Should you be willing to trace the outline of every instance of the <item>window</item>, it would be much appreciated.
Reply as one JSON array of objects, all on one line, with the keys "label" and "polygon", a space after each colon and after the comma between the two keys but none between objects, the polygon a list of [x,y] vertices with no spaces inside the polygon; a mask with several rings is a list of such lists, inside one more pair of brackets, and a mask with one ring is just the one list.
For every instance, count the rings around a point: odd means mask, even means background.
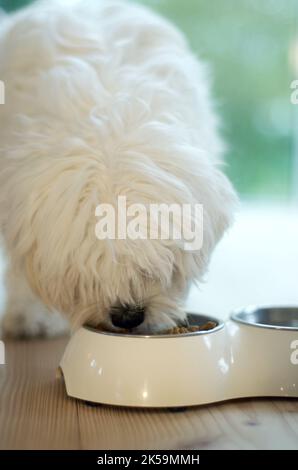
[{"label": "window", "polygon": [[227,157],[227,171],[243,198],[285,201],[293,198],[298,188],[297,156],[294,155],[294,107],[290,101],[291,90],[290,86],[295,77],[294,63],[298,58],[298,44],[294,58],[295,38],[295,20],[298,16],[298,6],[296,0],[240,0],[215,0],[211,1],[201,0],[141,0],[145,4],[150,5],[175,22],[185,33],[193,50],[210,64],[214,79],[214,90],[223,124],[223,131],[229,146]]},{"label": "window", "polygon": [[[295,31],[295,19],[298,15],[297,0],[212,0],[134,0],[149,6],[171,20],[185,33],[194,52],[210,64],[214,79],[214,91],[219,110],[222,117],[223,131],[229,146],[227,157],[227,171],[239,192],[244,198],[286,201],[298,195],[298,150],[294,143],[294,124],[298,110],[290,103],[291,83],[298,75],[298,41]],[[30,0],[0,0],[1,7],[11,10],[31,2]]]}]

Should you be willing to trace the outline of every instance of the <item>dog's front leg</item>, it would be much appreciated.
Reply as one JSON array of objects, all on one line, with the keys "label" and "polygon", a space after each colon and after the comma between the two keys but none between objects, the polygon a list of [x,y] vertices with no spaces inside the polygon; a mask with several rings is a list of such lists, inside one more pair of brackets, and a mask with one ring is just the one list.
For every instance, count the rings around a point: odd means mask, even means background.
[{"label": "dog's front leg", "polygon": [[49,337],[53,337],[63,335],[69,331],[69,326],[67,321],[58,311],[51,311],[34,295],[27,282],[24,276],[11,267],[8,270],[6,279],[7,289],[7,298],[4,309],[2,320],[2,335],[6,335],[12,337],[34,337],[38,336]]}]

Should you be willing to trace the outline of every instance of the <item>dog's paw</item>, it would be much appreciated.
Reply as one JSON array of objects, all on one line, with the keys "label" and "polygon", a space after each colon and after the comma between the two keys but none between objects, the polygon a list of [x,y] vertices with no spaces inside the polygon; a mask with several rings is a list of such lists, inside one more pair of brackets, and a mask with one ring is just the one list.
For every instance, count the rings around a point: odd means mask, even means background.
[{"label": "dog's paw", "polygon": [[42,337],[51,338],[64,335],[69,333],[69,325],[66,319],[58,312],[49,312],[45,310],[33,311],[25,311],[9,312],[4,315],[2,322],[2,336],[17,338],[25,338]]}]

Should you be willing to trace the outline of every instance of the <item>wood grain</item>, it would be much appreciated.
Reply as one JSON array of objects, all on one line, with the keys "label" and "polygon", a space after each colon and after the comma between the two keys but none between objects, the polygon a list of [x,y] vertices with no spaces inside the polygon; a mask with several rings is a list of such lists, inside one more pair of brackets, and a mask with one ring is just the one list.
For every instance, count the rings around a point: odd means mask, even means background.
[{"label": "wood grain", "polygon": [[66,398],[62,381],[56,380],[55,375],[56,365],[66,343],[65,339],[52,341],[35,340],[30,342],[22,341],[6,342],[6,365],[1,367],[0,372],[1,376],[0,401],[0,449],[74,449],[80,447],[77,408],[75,401]]},{"label": "wood grain", "polygon": [[0,449],[7,449],[298,449],[298,400],[290,399],[274,400],[270,399],[244,400],[186,409],[182,412],[173,412],[166,410],[152,410],[119,408],[108,406],[92,406],[66,397],[63,381],[56,378],[56,369],[68,338],[51,340],[15,341],[6,341],[6,354],[7,364],[0,367]]}]

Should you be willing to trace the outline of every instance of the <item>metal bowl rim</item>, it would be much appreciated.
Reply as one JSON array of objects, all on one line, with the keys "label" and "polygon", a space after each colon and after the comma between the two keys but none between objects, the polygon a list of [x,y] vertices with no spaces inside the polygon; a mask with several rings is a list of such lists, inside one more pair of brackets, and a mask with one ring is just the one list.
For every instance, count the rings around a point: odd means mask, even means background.
[{"label": "metal bowl rim", "polygon": [[205,314],[201,314],[197,312],[193,312],[187,311],[187,315],[191,315],[201,317],[206,317],[206,321],[214,321],[219,324],[212,329],[203,331],[198,331],[180,334],[157,334],[153,335],[139,334],[128,334],[113,332],[99,330],[94,327],[85,325],[81,328],[101,335],[117,337],[123,338],[146,339],[160,339],[181,338],[197,336],[205,335],[210,334],[217,332],[223,328],[224,328],[225,324],[222,320],[212,316]]},{"label": "metal bowl rim", "polygon": [[230,319],[240,324],[253,327],[277,330],[294,331],[298,331],[298,326],[292,326],[274,325],[255,322],[251,322],[241,318],[239,318],[239,315],[244,314],[253,314],[259,312],[257,311],[265,310],[278,309],[287,311],[292,310],[298,310],[298,305],[267,305],[252,305],[237,309],[231,314]]}]

